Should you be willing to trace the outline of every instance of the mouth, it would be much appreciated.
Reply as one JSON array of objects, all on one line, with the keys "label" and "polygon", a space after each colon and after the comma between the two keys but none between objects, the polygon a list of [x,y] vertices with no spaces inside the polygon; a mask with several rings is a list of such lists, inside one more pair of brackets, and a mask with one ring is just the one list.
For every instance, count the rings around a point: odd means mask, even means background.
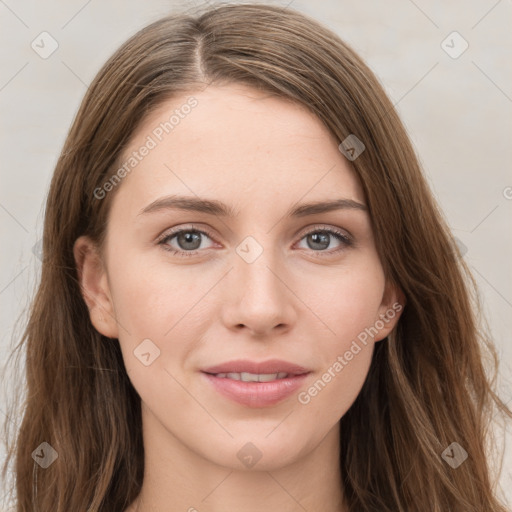
[{"label": "mouth", "polygon": [[273,360],[262,363],[246,361],[235,361],[204,369],[201,373],[215,390],[225,397],[242,405],[250,407],[266,407],[278,404],[298,390],[303,384],[310,370],[284,361]]},{"label": "mouth", "polygon": [[286,361],[277,359],[274,359],[260,362],[248,360],[236,360],[230,361],[206,368],[202,369],[203,372],[216,375],[229,375],[240,374],[241,376],[248,374],[252,376],[256,375],[265,377],[270,375],[275,376],[273,380],[276,378],[284,378],[283,374],[292,375],[298,375],[308,373],[309,369],[300,365]]},{"label": "mouth", "polygon": [[268,382],[281,379],[288,378],[290,374],[283,372],[268,374],[255,374],[247,372],[235,373],[237,372],[232,372],[228,373],[224,373],[210,374],[216,377],[221,378],[225,378],[238,381],[249,382]]}]

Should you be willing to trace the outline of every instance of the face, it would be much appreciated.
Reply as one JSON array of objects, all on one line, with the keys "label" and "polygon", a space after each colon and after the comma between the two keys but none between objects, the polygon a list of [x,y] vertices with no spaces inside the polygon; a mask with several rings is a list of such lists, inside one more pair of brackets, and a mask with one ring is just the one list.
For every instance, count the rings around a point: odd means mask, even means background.
[{"label": "face", "polygon": [[[387,284],[372,236],[371,222],[361,184],[330,133],[315,116],[296,104],[236,84],[176,97],[161,106],[137,130],[121,161],[128,161],[135,150],[137,161],[118,183],[106,185],[96,195],[113,195],[103,253],[97,254],[91,241],[82,236],[75,244],[75,255],[85,296],[95,328],[106,336],[119,339],[127,372],[142,401],[144,423],[154,426],[163,443],[170,439],[205,460],[230,468],[243,468],[246,455],[260,457],[257,468],[269,470],[292,463],[309,454],[329,434],[337,433],[338,422],[355,400],[367,376],[375,343],[387,336],[399,319],[399,292]],[[337,203],[337,208],[310,207],[314,203]],[[241,377],[269,382],[244,382]]]}]

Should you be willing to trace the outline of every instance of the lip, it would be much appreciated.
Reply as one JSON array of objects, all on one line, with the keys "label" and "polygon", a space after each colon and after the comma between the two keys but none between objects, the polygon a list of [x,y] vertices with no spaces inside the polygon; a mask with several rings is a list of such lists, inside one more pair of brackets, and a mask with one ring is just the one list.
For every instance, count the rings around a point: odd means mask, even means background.
[{"label": "lip", "polygon": [[[297,391],[303,384],[310,370],[299,365],[280,360],[273,360],[258,362],[243,360],[231,361],[203,369],[202,374],[207,381],[222,395],[242,405],[255,408],[272,406],[282,401]],[[286,378],[265,382],[249,382],[239,381],[223,377],[218,377],[214,374],[225,373],[241,373],[243,372],[258,374],[270,374],[284,372],[289,374]]]},{"label": "lip", "polygon": [[213,386],[217,391],[226,397],[242,405],[250,407],[265,407],[277,404],[298,390],[301,386],[309,373],[302,374],[267,382],[246,382],[234,380],[223,377],[217,377],[214,375],[202,372],[202,374]]},{"label": "lip", "polygon": [[202,369],[203,372],[211,374],[226,373],[240,373],[244,372],[256,374],[270,374],[282,372],[295,375],[299,375],[309,373],[310,370],[302,366],[285,361],[283,360],[274,359],[266,361],[258,362],[247,360],[235,360],[223,363],[210,367]]}]

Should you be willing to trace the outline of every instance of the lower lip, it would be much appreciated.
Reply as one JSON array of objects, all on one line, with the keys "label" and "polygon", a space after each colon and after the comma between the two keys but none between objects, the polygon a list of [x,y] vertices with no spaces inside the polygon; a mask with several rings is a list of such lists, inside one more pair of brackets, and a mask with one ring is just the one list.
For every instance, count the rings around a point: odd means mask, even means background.
[{"label": "lower lip", "polygon": [[247,382],[224,378],[220,378],[208,373],[202,372],[203,374],[218,392],[240,404],[251,407],[262,407],[274,405],[288,397],[299,389],[302,385],[308,373],[267,382]]}]

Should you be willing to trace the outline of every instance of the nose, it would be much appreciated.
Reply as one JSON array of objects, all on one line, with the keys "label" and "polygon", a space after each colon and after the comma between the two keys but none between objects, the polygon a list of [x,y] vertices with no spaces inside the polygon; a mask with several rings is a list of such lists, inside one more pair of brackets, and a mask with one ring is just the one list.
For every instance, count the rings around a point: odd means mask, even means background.
[{"label": "nose", "polygon": [[298,300],[294,293],[290,275],[282,261],[278,261],[274,251],[266,248],[255,261],[249,263],[235,253],[234,266],[226,277],[227,281],[225,285],[226,294],[223,303],[221,316],[225,326],[231,330],[239,330],[246,329],[255,337],[267,337],[289,330],[296,320],[297,314],[296,304]]}]

